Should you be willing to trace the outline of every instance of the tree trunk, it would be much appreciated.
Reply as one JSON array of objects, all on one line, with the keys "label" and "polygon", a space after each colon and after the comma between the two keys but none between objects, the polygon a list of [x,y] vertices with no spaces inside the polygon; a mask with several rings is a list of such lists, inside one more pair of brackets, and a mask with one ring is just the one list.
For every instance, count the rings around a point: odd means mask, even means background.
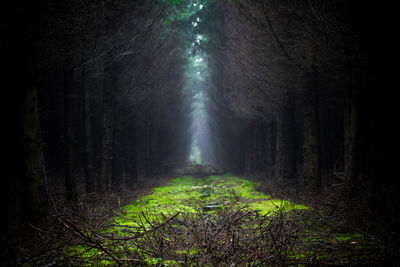
[{"label": "tree trunk", "polygon": [[102,144],[102,154],[101,171],[99,183],[99,191],[104,192],[112,181],[112,162],[113,152],[114,118],[114,95],[115,75],[113,65],[113,56],[111,50],[109,58],[111,62],[106,63],[106,66],[104,70],[103,95],[103,121]]},{"label": "tree trunk", "polygon": [[84,103],[84,133],[85,153],[84,160],[85,158],[84,170],[85,174],[85,178],[86,192],[91,193],[95,191],[94,174],[93,151],[92,128],[92,122],[91,99],[91,94],[90,85],[86,83],[85,77],[83,77],[84,95],[83,99]]},{"label": "tree trunk", "polygon": [[318,94],[318,80],[317,73],[314,69],[312,72],[306,74],[306,87],[304,111],[304,123],[303,127],[304,135],[303,153],[304,161],[304,173],[306,182],[310,190],[315,191],[319,189],[321,185],[320,168],[320,145],[319,120],[318,113],[319,115]]},{"label": "tree trunk", "polygon": [[42,218],[48,213],[48,205],[46,193],[46,184],[44,180],[42,145],[40,133],[39,102],[36,75],[37,67],[34,60],[35,54],[35,44],[33,39],[36,19],[34,15],[36,6],[31,2],[27,2],[22,9],[12,15],[12,23],[6,23],[3,28],[1,44],[1,52],[0,73],[2,84],[2,95],[0,104],[1,122],[0,138],[1,196],[1,220],[0,224],[1,242],[5,249],[2,260],[7,259],[7,245],[14,245],[15,237],[22,233],[14,232],[21,218],[26,221],[34,221]]},{"label": "tree trunk", "polygon": [[159,129],[156,125],[154,121],[153,123],[153,127],[151,127],[152,132],[151,133],[151,137],[150,144],[151,146],[150,151],[152,166],[152,176],[159,176],[161,172],[161,168],[162,162],[161,163],[160,143],[161,137]]},{"label": "tree trunk", "polygon": [[24,159],[23,166],[24,171],[23,188],[23,210],[22,210],[24,218],[28,220],[35,220],[41,218],[46,215],[48,209],[46,191],[46,185],[44,181],[42,161],[42,148],[41,144],[39,120],[38,101],[38,94],[36,86],[28,86],[26,89],[23,110],[23,132],[22,130]]},{"label": "tree trunk", "polygon": [[357,89],[353,87],[348,92],[346,99],[345,108],[344,147],[344,169],[345,179],[348,184],[353,187],[357,185],[358,175],[358,164],[356,154],[357,156],[359,138],[358,135],[358,119],[359,115],[358,108],[358,94]]},{"label": "tree trunk", "polygon": [[104,64],[103,93],[103,118],[102,141],[102,148],[101,171],[97,190],[103,193],[112,182],[112,177],[113,173],[112,166],[113,149],[114,127],[114,114],[115,94],[116,74],[115,58],[113,46],[114,41],[110,42],[109,38],[115,34],[113,31],[115,26],[114,23],[113,13],[115,8],[115,2],[108,0],[103,0],[104,24],[104,30],[105,44],[109,43],[107,49],[109,49]]},{"label": "tree trunk", "polygon": [[280,180],[295,179],[296,170],[295,137],[295,112],[293,103],[292,99],[287,99],[286,103],[283,104],[278,116],[277,127],[277,171],[278,179]]},{"label": "tree trunk", "polygon": [[265,147],[265,142],[264,135],[263,122],[259,120],[256,124],[255,131],[255,135],[254,137],[255,141],[256,161],[256,170],[255,172],[258,177],[262,176],[265,171],[265,164],[266,160],[265,158],[266,154]]},{"label": "tree trunk", "polygon": [[265,134],[264,139],[265,137],[266,161],[266,166],[265,168],[267,177],[274,177],[275,173],[276,151],[276,129],[275,120],[272,118],[265,123]]},{"label": "tree trunk", "polygon": [[152,129],[153,125],[152,118],[148,109],[150,108],[146,107],[145,122],[144,128],[145,134],[144,139],[145,137],[145,173],[146,177],[151,177],[152,173],[152,155],[151,151],[152,151],[151,147],[151,143]]},{"label": "tree trunk", "polygon": [[123,162],[125,159],[122,149],[122,145],[125,145],[123,137],[123,132],[122,134],[123,129],[121,129],[122,123],[121,111],[116,103],[114,106],[114,137],[112,153],[113,153],[112,162],[113,167],[112,178],[112,186],[114,190],[119,191],[121,188],[122,182],[122,178],[124,170],[123,168],[124,166]]},{"label": "tree trunk", "polygon": [[246,159],[245,166],[245,173],[251,175],[253,175],[255,170],[256,152],[255,147],[255,130],[254,123],[251,123],[247,131],[246,136],[246,152],[245,161]]},{"label": "tree trunk", "polygon": [[76,201],[77,197],[76,192],[76,148],[75,144],[76,140],[75,136],[76,130],[75,112],[76,104],[76,96],[74,90],[73,83],[74,77],[74,73],[72,69],[70,69],[71,64],[67,58],[64,69],[64,142],[65,160],[64,158],[65,166],[65,175],[66,197],[67,201]]},{"label": "tree trunk", "polygon": [[135,183],[137,179],[137,146],[136,139],[137,141],[136,132],[136,115],[134,115],[132,119],[131,119],[127,129],[126,129],[127,141],[129,145],[126,148],[127,161],[126,162],[127,178],[126,183],[128,187],[132,187]]}]

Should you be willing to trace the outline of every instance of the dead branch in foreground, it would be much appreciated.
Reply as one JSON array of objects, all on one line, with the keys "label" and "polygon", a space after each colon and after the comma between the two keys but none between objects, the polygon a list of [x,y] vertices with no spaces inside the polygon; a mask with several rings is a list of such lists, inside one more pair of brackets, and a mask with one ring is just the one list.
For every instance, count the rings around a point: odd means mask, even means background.
[{"label": "dead branch in foreground", "polygon": [[282,208],[264,216],[243,206],[239,207],[233,206],[211,212],[183,213],[178,212],[168,217],[159,216],[159,220],[154,220],[149,224],[151,214],[142,214],[143,218],[139,226],[113,225],[111,230],[103,231],[84,229],[65,218],[57,219],[71,235],[70,243],[61,248],[54,249],[33,257],[26,261],[32,265],[51,266],[62,265],[73,266],[92,265],[97,266],[110,265],[114,266],[161,265],[226,266],[251,266],[299,264],[314,265],[343,265],[378,264],[386,259],[379,241],[368,235],[345,232],[332,216],[310,210],[294,210],[286,213]]},{"label": "dead branch in foreground", "polygon": [[[36,237],[34,244],[24,244],[19,247],[19,257],[13,265],[36,266],[159,266],[167,265],[172,266],[256,266],[289,265],[366,265],[399,264],[398,250],[387,245],[369,232],[363,231],[345,223],[347,200],[334,198],[313,200],[314,207],[320,203],[319,208],[304,210],[293,210],[287,213],[283,207],[265,215],[249,209],[239,201],[223,208],[206,211],[200,208],[194,213],[171,213],[165,216],[161,211],[143,212],[135,225],[127,223],[119,224],[111,219],[116,215],[124,216],[123,212],[119,213],[120,202],[118,196],[107,196],[106,202],[91,195],[87,200],[69,209],[63,209],[66,205],[57,205],[58,212],[49,217],[46,224],[30,225],[30,230]],[[99,206],[98,203],[111,204]]]}]

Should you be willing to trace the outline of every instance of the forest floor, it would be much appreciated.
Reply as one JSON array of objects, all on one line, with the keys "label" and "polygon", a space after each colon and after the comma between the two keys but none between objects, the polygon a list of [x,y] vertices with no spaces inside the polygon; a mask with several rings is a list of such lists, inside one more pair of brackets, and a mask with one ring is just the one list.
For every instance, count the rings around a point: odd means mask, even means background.
[{"label": "forest floor", "polygon": [[[292,197],[280,198],[266,193],[262,184],[228,174],[222,175],[212,175],[204,177],[184,176],[164,182],[153,188],[125,198],[136,200],[124,206],[119,197],[109,198],[108,209],[85,202],[80,203],[79,211],[74,214],[58,212],[47,221],[47,225],[30,225],[31,229],[37,237],[32,244],[41,242],[41,246],[30,251],[29,244],[25,244],[25,248],[20,247],[21,253],[16,263],[23,266],[200,266],[333,265],[379,265],[389,262],[395,263],[396,251],[374,234],[348,224],[348,220],[343,215],[343,207],[338,199],[324,199],[324,205],[314,205],[315,199],[288,201]],[[49,228],[49,221],[53,227]]]}]

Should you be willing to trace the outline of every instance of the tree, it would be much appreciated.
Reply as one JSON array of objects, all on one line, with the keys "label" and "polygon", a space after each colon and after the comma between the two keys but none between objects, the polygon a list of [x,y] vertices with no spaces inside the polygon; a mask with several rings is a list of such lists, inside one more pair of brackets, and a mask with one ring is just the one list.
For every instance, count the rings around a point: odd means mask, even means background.
[{"label": "tree", "polygon": [[42,218],[47,214],[48,206],[48,201],[46,193],[46,186],[42,163],[43,158],[40,134],[40,130],[38,106],[38,100],[37,87],[33,85],[29,85],[26,89],[24,102],[23,121],[23,128],[22,135],[23,141],[24,161],[23,165],[24,173],[24,178],[22,181],[24,198],[23,207],[23,216],[28,220],[36,220]]}]

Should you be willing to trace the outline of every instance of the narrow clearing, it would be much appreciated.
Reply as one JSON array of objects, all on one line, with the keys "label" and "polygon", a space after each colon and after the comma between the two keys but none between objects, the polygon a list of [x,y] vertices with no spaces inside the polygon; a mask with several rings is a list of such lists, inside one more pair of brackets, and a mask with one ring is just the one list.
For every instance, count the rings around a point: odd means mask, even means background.
[{"label": "narrow clearing", "polygon": [[[67,247],[60,258],[52,262],[61,264],[85,266],[125,266],[129,265],[172,266],[184,265],[199,266],[254,266],[274,264],[330,264],[349,265],[372,262],[380,259],[381,244],[371,236],[345,230],[337,223],[335,216],[298,204],[292,203],[286,200],[272,199],[269,195],[256,191],[256,183],[227,174],[222,176],[212,176],[205,178],[197,178],[190,176],[172,179],[167,186],[154,188],[152,193],[119,210],[117,215],[99,230],[80,229],[75,225],[69,225],[79,238],[77,244]],[[41,264],[48,264],[47,260],[42,260]]]}]

